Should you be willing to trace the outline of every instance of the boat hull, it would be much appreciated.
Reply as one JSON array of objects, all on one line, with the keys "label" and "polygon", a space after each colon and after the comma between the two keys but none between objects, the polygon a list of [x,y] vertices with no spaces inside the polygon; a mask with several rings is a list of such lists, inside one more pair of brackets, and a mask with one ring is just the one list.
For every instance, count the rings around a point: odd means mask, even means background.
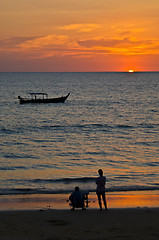
[{"label": "boat hull", "polygon": [[56,98],[52,98],[40,99],[29,99],[23,98],[19,96],[18,99],[19,97],[20,104],[35,103],[64,103],[70,94],[70,92],[68,95]]}]

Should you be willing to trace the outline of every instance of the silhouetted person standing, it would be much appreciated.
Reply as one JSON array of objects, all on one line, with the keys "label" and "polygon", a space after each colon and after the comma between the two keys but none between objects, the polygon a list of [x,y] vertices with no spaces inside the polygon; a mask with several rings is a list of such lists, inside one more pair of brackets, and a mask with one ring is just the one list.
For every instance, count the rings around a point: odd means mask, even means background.
[{"label": "silhouetted person standing", "polygon": [[99,203],[100,210],[102,210],[102,206],[101,197],[102,197],[105,208],[107,211],[107,204],[106,200],[105,191],[106,178],[107,177],[103,176],[103,172],[102,169],[100,169],[98,170],[99,176],[96,180],[97,187],[96,190],[97,195],[98,199],[98,203]]}]

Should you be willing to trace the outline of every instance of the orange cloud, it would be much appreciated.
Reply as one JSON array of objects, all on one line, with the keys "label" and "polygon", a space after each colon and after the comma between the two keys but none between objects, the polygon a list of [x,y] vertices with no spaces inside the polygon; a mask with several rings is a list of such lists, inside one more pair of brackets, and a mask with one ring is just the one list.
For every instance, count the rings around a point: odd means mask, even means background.
[{"label": "orange cloud", "polygon": [[42,58],[46,58],[54,56],[65,56],[69,55],[80,58],[85,57],[89,58],[95,55],[115,54],[126,55],[143,54],[141,55],[148,54],[159,54],[159,42],[155,40],[137,40],[130,38],[119,38],[103,39],[105,38],[97,39],[79,40],[73,39],[67,35],[62,35],[52,34],[54,35],[36,36],[26,36],[28,37],[22,36],[16,37],[4,38],[0,40],[0,52],[16,52],[22,55],[38,59]]}]

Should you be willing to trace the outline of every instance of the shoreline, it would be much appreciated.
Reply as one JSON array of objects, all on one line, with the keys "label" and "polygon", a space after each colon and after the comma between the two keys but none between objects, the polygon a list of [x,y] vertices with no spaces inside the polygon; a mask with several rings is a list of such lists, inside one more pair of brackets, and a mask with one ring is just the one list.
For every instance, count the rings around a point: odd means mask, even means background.
[{"label": "shoreline", "polygon": [[[55,210],[59,209],[62,210],[66,210],[71,208],[67,201],[70,194],[29,194],[25,195],[0,195],[0,211],[13,210],[48,210],[46,209]],[[141,191],[119,192],[111,192],[106,193],[107,205],[108,203],[108,209],[141,208],[159,208],[159,193],[158,189],[153,191]],[[95,193],[89,193],[89,210],[94,209],[98,209],[98,203],[97,198]]]}]

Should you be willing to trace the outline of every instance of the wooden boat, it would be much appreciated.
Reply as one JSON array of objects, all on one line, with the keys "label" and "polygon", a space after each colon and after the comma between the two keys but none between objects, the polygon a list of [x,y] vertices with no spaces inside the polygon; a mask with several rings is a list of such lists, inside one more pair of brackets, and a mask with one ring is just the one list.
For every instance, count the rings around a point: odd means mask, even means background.
[{"label": "wooden boat", "polygon": [[55,98],[48,98],[48,94],[46,93],[29,93],[31,97],[29,98],[23,98],[20,96],[18,96],[18,98],[20,102],[20,104],[33,103],[64,103],[70,94],[69,92],[66,96],[63,96]]}]

